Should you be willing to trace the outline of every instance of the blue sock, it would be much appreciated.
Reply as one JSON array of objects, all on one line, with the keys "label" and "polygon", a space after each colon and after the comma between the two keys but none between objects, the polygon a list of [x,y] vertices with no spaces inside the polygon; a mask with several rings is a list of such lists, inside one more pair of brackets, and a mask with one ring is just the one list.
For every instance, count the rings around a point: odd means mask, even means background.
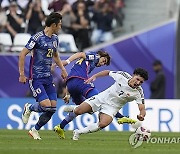
[{"label": "blue sock", "polygon": [[120,118],[125,117],[123,115],[118,112],[115,116],[116,118]]},{"label": "blue sock", "polygon": [[35,126],[35,129],[38,130],[48,122],[51,118],[54,113],[55,112],[53,112],[47,111],[49,112],[45,112],[40,115],[42,116],[40,116],[38,121]]},{"label": "blue sock", "polygon": [[70,122],[68,122],[64,119],[60,124],[60,128],[63,129],[64,129],[64,127]]},{"label": "blue sock", "polygon": [[68,114],[65,118],[60,124],[60,128],[64,129],[65,126],[74,119],[77,115],[75,113],[72,112],[68,113]]},{"label": "blue sock", "polygon": [[40,104],[38,103],[34,104],[33,104],[29,107],[30,111],[32,111],[40,113],[44,111]]}]

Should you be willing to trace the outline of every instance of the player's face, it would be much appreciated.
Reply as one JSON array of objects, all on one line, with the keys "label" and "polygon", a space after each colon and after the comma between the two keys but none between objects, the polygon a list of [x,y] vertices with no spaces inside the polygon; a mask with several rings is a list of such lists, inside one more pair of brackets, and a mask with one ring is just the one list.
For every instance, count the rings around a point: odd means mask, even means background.
[{"label": "player's face", "polygon": [[62,21],[60,19],[60,22],[56,25],[55,25],[54,29],[54,33],[58,34],[59,30],[61,29]]},{"label": "player's face", "polygon": [[132,88],[136,88],[141,85],[144,81],[144,78],[138,75],[134,75],[132,78],[131,80],[130,78],[129,84]]},{"label": "player's face", "polygon": [[108,61],[106,57],[101,57],[99,60],[98,65],[97,63],[97,67],[99,67],[107,64],[107,60]]}]

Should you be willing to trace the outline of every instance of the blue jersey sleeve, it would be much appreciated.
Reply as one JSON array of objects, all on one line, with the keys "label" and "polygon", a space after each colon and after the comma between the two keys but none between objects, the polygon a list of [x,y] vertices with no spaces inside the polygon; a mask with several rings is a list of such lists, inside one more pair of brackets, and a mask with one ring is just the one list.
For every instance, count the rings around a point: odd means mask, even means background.
[{"label": "blue jersey sleeve", "polygon": [[53,42],[53,45],[55,49],[55,52],[59,51],[58,50],[59,44],[59,40],[57,36],[56,37],[56,41]]},{"label": "blue jersey sleeve", "polygon": [[32,50],[35,46],[36,45],[36,41],[33,36],[29,39],[29,40],[27,44],[25,46],[28,50]]}]

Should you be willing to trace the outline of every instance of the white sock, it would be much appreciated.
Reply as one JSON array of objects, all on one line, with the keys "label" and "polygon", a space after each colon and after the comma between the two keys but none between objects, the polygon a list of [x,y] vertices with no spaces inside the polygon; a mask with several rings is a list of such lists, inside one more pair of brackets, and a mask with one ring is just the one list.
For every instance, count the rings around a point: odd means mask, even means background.
[{"label": "white sock", "polygon": [[99,125],[98,123],[94,123],[84,128],[78,130],[79,135],[80,134],[83,134],[92,133],[100,130]]},{"label": "white sock", "polygon": [[73,112],[74,114],[74,110],[80,105],[75,105],[72,107],[73,109],[72,113]]},{"label": "white sock", "polygon": [[64,111],[67,112],[74,112],[74,109],[80,105],[67,105],[66,107],[65,105]]}]

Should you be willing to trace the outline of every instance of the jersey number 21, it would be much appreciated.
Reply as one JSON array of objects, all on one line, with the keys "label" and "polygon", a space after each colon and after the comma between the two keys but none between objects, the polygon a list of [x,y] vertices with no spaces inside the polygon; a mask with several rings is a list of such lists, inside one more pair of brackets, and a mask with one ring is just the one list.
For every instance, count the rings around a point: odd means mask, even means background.
[{"label": "jersey number 21", "polygon": [[53,55],[53,49],[48,49],[48,52],[46,56],[49,58],[51,58]]}]

